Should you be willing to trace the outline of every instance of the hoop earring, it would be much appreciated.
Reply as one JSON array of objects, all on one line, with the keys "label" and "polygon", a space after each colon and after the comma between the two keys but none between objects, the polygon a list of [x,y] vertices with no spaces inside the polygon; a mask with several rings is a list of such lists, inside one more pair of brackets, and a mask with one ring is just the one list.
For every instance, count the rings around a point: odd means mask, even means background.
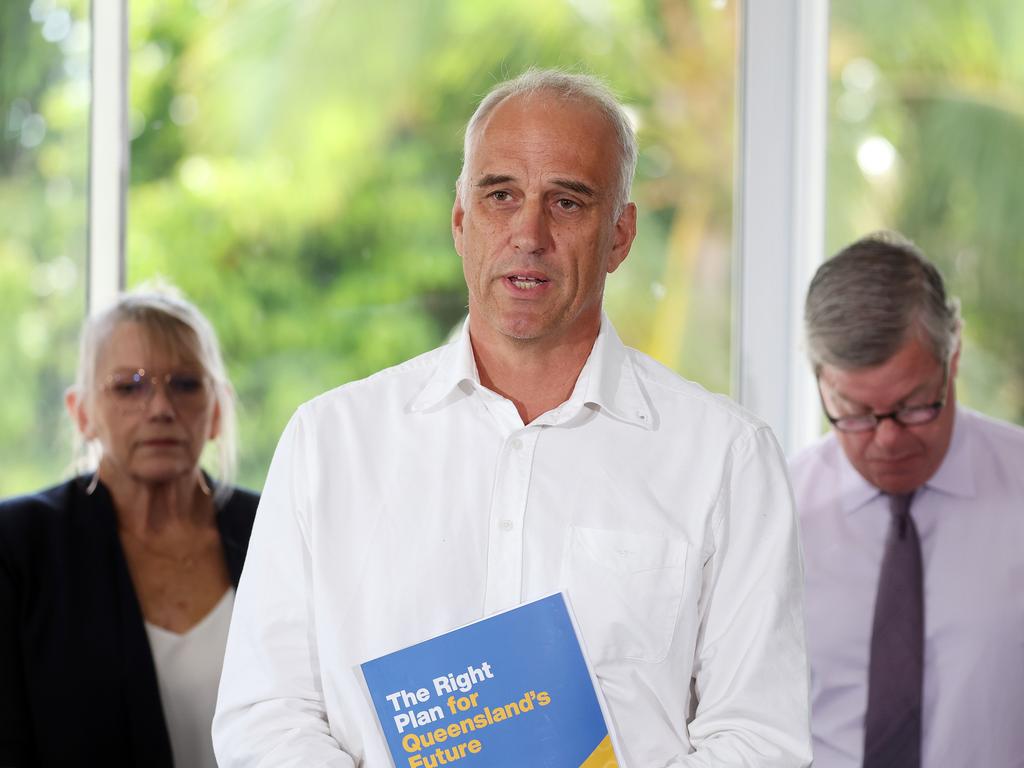
[{"label": "hoop earring", "polygon": [[201,470],[198,479],[198,484],[201,491],[204,495],[208,497],[212,495],[212,490],[206,480],[205,475]]},{"label": "hoop earring", "polygon": [[85,494],[90,497],[95,491],[98,485],[99,481],[99,474],[98,469],[93,475],[90,481],[85,490]]}]

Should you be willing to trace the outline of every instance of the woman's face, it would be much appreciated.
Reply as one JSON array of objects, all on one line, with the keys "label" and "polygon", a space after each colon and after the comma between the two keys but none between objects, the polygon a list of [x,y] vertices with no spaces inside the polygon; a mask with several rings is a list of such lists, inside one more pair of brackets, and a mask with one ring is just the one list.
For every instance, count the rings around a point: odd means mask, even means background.
[{"label": "woman's face", "polygon": [[99,352],[93,394],[78,411],[78,423],[86,439],[97,439],[102,447],[101,478],[151,483],[169,482],[195,471],[206,440],[216,437],[219,427],[219,414],[212,385],[199,364],[182,354],[166,349],[152,339],[143,326],[133,322],[124,322],[116,326]]}]

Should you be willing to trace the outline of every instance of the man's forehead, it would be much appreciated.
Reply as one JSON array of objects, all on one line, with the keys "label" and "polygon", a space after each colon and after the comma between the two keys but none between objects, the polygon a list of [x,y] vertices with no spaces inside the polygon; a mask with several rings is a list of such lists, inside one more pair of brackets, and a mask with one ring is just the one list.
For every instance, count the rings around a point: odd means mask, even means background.
[{"label": "man's forehead", "polygon": [[929,365],[920,360],[909,366],[894,366],[891,359],[885,364],[873,368],[843,369],[825,365],[821,369],[820,378],[833,397],[851,404],[880,407],[899,403],[909,398],[928,393],[938,385],[936,380],[941,374],[941,366],[933,359]]},{"label": "man's forehead", "polygon": [[577,151],[587,149],[580,141],[581,136],[587,136],[586,146],[602,146],[606,141],[615,142],[614,130],[605,115],[594,104],[541,92],[533,94],[521,94],[510,97],[498,104],[479,126],[473,143],[479,148],[495,143],[514,145],[518,142],[528,146],[539,141],[551,142],[553,146],[563,145]]},{"label": "man's forehead", "polygon": [[615,164],[607,162],[607,152],[614,146],[615,136],[603,115],[592,105],[557,98],[549,94],[516,95],[499,104],[478,129],[469,148],[467,168],[471,182],[475,185],[482,179],[500,178],[525,183],[528,176],[544,175],[546,181],[568,181],[582,184],[592,189],[610,182],[609,176]]},{"label": "man's forehead", "polygon": [[579,113],[597,112],[595,105],[580,99],[572,98],[550,91],[541,90],[537,91],[512,94],[495,105],[480,126],[486,128],[489,124],[511,116],[515,119],[522,120],[522,114],[549,115],[555,110]]}]

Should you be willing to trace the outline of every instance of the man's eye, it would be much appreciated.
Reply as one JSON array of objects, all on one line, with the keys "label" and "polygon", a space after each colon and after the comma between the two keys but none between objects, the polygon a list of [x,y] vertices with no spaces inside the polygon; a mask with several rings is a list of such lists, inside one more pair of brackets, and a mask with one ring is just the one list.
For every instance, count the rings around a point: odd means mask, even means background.
[{"label": "man's eye", "polygon": [[564,211],[570,211],[578,209],[580,207],[578,203],[570,199],[563,199],[558,200],[557,204],[560,209]]},{"label": "man's eye", "polygon": [[489,195],[496,201],[503,202],[511,200],[511,195],[508,191],[498,190],[493,192]]}]

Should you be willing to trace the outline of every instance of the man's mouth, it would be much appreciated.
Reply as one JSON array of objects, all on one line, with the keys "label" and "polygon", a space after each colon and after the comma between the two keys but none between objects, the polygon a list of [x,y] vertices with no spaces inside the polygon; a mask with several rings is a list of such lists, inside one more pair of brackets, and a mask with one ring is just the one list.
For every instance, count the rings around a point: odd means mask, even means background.
[{"label": "man's mouth", "polygon": [[512,285],[521,290],[530,290],[536,288],[537,286],[548,282],[546,279],[520,275],[511,275],[506,278]]},{"label": "man's mouth", "polygon": [[919,458],[919,454],[912,453],[908,454],[881,456],[868,456],[869,460],[879,465],[895,466],[907,463]]}]

